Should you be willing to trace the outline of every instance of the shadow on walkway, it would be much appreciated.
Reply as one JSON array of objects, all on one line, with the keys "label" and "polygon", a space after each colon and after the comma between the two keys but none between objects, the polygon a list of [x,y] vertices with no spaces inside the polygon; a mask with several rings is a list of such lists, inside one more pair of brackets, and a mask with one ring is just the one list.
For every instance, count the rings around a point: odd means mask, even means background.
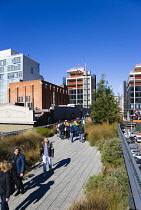
[{"label": "shadow on walkway", "polygon": [[[48,179],[54,174],[54,170],[58,169],[59,168],[64,166],[65,167],[70,163],[71,159],[69,158],[66,159],[64,159],[54,164],[53,166],[55,166],[51,172],[47,172],[47,177],[45,178],[43,178],[43,173],[37,176],[36,176],[29,181],[24,184],[25,191],[30,190],[28,189],[34,188],[38,186],[39,188],[31,193],[21,204],[17,206],[15,210],[25,210],[29,205],[33,203],[33,204],[39,201],[46,193],[50,188],[50,186],[54,184],[54,181],[50,181],[46,184],[43,183]],[[34,175],[34,174],[30,174],[29,177],[35,176]]]},{"label": "shadow on walkway", "polygon": [[[38,175],[40,176],[37,176],[30,181],[32,181],[31,186],[28,187],[30,188],[38,186],[39,188],[31,193],[24,201],[21,201],[23,202],[14,209],[17,210],[25,210],[32,202],[33,204],[39,201],[46,193],[54,183],[54,181],[50,181],[46,184],[44,184],[42,183],[46,181],[46,178],[43,178],[42,175]],[[34,207],[33,208],[34,210]]]},{"label": "shadow on walkway", "polygon": [[70,158],[64,159],[52,165],[56,167],[54,168],[53,169],[55,170],[63,166],[66,167],[71,161],[71,159]]}]

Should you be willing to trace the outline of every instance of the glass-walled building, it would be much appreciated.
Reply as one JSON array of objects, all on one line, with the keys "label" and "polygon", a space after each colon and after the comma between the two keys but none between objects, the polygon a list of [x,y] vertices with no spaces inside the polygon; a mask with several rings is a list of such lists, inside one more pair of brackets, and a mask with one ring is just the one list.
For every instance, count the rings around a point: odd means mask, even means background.
[{"label": "glass-walled building", "polygon": [[141,64],[136,64],[134,70],[129,73],[129,76],[126,87],[127,89],[127,108],[128,116],[129,118],[132,114],[133,116],[134,110],[141,110]]},{"label": "glass-walled building", "polygon": [[93,92],[95,91],[96,87],[96,77],[95,75],[91,75],[91,72],[84,69],[86,68],[82,67],[79,67],[77,68],[72,68],[67,71],[68,75],[66,79],[66,84],[68,89],[69,95],[69,103],[72,104],[77,105],[81,107],[88,108],[92,103],[95,99]]},{"label": "glass-walled building", "polygon": [[17,52],[11,49],[7,49],[7,50],[0,51],[0,104],[7,103],[8,99],[7,96],[9,83],[11,83],[23,81],[34,80],[39,79],[43,79],[43,77],[39,75],[39,63],[26,56],[21,53],[17,53]]}]

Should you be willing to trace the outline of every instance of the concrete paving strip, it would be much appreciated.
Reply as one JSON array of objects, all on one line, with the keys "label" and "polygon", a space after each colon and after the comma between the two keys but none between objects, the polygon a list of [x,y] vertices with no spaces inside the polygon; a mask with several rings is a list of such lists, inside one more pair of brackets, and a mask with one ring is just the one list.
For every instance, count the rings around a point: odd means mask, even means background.
[{"label": "concrete paving strip", "polygon": [[67,210],[71,203],[75,200],[80,199],[83,194],[83,188],[86,182],[90,176],[100,173],[102,168],[102,164],[100,160],[100,152],[94,147],[89,146],[89,142],[82,143],[77,139],[72,143],[66,139],[62,140],[56,136],[49,138],[53,143],[55,150],[55,156],[52,160],[53,166],[53,171],[47,173],[47,178],[43,178],[43,174],[42,163],[38,163],[35,168],[31,171],[25,179],[24,184],[26,192],[22,195],[15,197],[13,194],[10,198],[9,205],[10,210],[45,210]]}]

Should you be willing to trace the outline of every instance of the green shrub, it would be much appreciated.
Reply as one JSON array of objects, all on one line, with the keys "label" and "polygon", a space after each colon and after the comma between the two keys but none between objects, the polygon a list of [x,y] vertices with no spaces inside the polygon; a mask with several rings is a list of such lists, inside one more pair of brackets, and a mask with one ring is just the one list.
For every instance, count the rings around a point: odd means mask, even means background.
[{"label": "green shrub", "polygon": [[53,135],[54,133],[54,129],[51,129],[42,127],[40,128],[39,128],[34,129],[44,137],[49,137]]},{"label": "green shrub", "polygon": [[109,167],[109,166],[112,167],[117,167],[121,165],[122,163],[123,165],[123,155],[121,145],[121,141],[118,139],[111,139],[113,140],[108,140],[104,142],[101,152],[102,152],[101,157],[101,159],[104,164],[105,165]]},{"label": "green shrub", "polygon": [[[113,136],[117,136],[117,132],[114,125],[110,126],[105,124],[106,125],[99,125],[87,127],[88,137],[89,141],[91,141],[90,136],[90,127],[95,129],[91,132],[91,136],[95,131],[99,136],[100,141],[98,146],[101,152],[101,157],[104,164],[104,169],[102,174],[96,175],[90,177],[87,182],[84,189],[85,197],[79,201],[72,204],[69,209],[72,210],[123,210],[128,209],[128,198],[129,194],[128,189],[128,185],[129,185],[127,173],[125,167],[124,162],[121,145],[121,140],[113,138]],[[92,143],[98,143],[93,139]],[[110,139],[110,136],[112,136],[113,139]],[[111,128],[112,132],[109,132]]]}]

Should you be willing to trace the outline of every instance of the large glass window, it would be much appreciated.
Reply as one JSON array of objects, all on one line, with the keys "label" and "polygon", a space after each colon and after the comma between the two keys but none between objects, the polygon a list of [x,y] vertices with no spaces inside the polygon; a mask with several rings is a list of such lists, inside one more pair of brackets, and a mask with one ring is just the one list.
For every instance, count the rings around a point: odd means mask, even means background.
[{"label": "large glass window", "polygon": [[13,64],[20,63],[21,63],[21,57],[16,57],[12,59]]}]

